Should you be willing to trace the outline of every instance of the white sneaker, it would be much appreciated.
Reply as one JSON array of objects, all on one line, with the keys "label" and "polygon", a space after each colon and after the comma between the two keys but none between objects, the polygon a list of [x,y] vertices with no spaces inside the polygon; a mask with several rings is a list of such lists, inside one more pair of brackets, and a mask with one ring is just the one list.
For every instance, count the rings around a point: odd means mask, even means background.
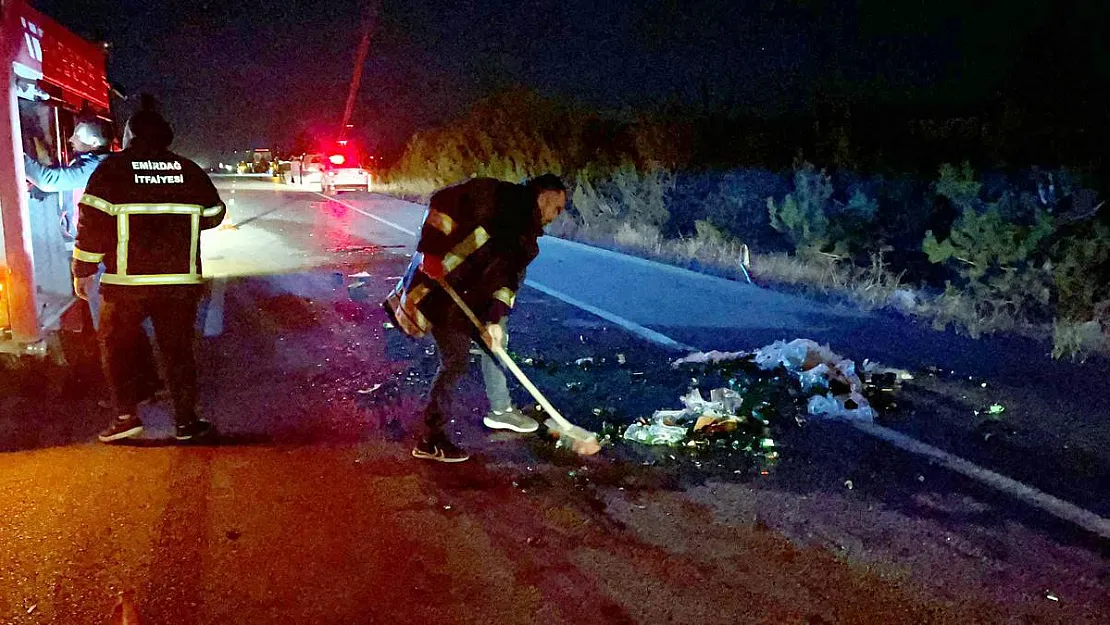
[{"label": "white sneaker", "polygon": [[529,433],[536,432],[540,425],[533,419],[523,414],[514,408],[511,408],[507,411],[490,411],[483,421],[484,425],[492,429],[505,429],[520,433]]}]

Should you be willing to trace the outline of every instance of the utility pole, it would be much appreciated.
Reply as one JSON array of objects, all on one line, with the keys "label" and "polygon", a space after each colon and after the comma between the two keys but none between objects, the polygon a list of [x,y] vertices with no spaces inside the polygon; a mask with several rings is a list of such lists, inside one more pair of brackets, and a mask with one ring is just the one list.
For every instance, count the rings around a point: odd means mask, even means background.
[{"label": "utility pole", "polygon": [[341,143],[345,141],[350,124],[359,87],[364,64],[368,51],[371,36],[377,12],[377,0],[369,0],[364,6],[363,19],[363,33],[358,48],[354,68],[338,137]]}]

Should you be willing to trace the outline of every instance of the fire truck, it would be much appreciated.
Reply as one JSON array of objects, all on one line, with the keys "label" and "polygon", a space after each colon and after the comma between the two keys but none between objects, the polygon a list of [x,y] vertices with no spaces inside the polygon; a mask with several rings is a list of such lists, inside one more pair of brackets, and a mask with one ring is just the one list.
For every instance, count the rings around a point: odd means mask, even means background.
[{"label": "fire truck", "polygon": [[2,113],[0,117],[0,353],[46,354],[51,337],[66,324],[76,309],[70,270],[71,243],[67,244],[66,204],[73,206],[72,198],[31,188],[25,180],[24,153],[51,164],[68,163],[72,156],[67,141],[79,113],[110,119],[110,87],[106,77],[106,49],[82,39],[20,0],[0,0],[0,81]]}]

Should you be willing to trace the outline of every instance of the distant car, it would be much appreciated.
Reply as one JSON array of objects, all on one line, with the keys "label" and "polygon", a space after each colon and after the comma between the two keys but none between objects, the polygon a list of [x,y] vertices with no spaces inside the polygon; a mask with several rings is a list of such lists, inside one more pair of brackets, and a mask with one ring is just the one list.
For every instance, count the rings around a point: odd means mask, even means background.
[{"label": "distant car", "polygon": [[300,164],[297,173],[295,182],[301,184],[317,184],[321,183],[323,176],[324,162],[325,158],[323,154],[317,153],[310,153],[304,155],[300,160]]},{"label": "distant car", "polygon": [[336,152],[329,155],[324,162],[323,175],[321,182],[321,189],[323,193],[330,194],[344,189],[372,191],[372,177],[369,171],[360,165],[357,157],[349,152]]}]

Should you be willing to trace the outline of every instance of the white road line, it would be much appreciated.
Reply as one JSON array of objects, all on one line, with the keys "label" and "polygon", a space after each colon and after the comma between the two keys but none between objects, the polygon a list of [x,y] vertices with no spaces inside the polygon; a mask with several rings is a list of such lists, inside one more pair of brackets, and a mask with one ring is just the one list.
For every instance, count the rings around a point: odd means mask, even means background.
[{"label": "white road line", "polygon": [[526,280],[525,284],[561,301],[613,323],[634,334],[649,341],[672,349],[684,351],[700,351],[693,347],[679,342],[667,336],[612,313],[588,304],[532,280]]},{"label": "white road line", "polygon": [[323,194],[322,193],[313,191],[313,193],[329,201],[337,203],[363,215],[411,236],[416,237],[417,233],[395,223],[363,210],[351,204]]},{"label": "white road line", "polygon": [[[1085,529],[1106,539],[1110,539],[1110,521],[1092,512],[947,452],[892,429],[871,423],[852,422],[853,426],[859,431],[884,441],[900,449],[935,461],[953,471],[1022,501],[1027,504]],[[527,280],[526,284],[546,294],[611,322],[642,338],[668,348],[689,351],[700,351],[694,348],[615,314],[585,303],[531,280]],[[349,208],[414,237],[417,233],[373,215],[347,203],[338,202]],[[615,255],[620,253],[605,250],[606,254]],[[318,194],[332,201],[337,200]]]},{"label": "white road line", "polygon": [[217,277],[212,280],[212,285],[209,304],[205,315],[203,331],[203,336],[208,337],[218,336],[223,333],[224,325],[224,313],[226,294],[227,279],[223,277]]},{"label": "white road line", "polygon": [[919,441],[900,432],[873,423],[853,422],[853,426],[860,431],[885,441],[903,450],[930,458],[949,469],[1012,496],[1059,518],[1072,523],[1110,540],[1110,521],[1094,513],[1032,487],[982,467],[935,447]]}]

